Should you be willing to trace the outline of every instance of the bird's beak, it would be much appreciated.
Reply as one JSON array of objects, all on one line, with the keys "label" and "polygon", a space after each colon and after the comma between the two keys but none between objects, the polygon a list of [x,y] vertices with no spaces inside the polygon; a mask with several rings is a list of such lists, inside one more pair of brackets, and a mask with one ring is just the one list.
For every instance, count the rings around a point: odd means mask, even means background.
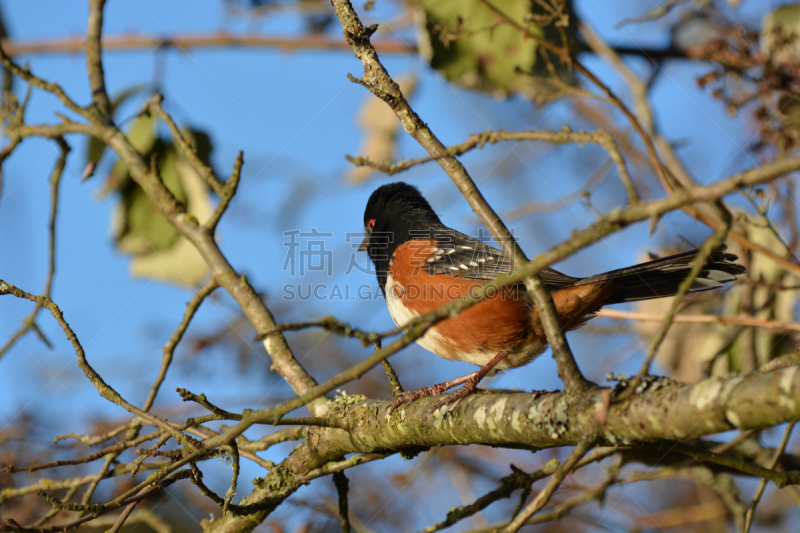
[{"label": "bird's beak", "polygon": [[358,249],[358,251],[367,251],[370,238],[370,234],[368,232]]}]

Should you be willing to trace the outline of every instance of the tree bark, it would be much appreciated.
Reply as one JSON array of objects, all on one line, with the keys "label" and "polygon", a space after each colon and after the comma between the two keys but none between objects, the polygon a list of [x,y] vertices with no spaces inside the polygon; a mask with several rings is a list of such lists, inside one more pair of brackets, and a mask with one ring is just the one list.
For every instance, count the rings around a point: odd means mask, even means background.
[{"label": "tree bark", "polygon": [[[506,393],[472,396],[433,412],[428,411],[439,399],[433,398],[422,399],[397,409],[391,409],[392,400],[375,401],[353,396],[338,397],[332,404],[331,415],[342,418],[350,429],[312,428],[308,439],[263,479],[258,479],[256,489],[240,504],[253,506],[250,514],[237,516],[230,513],[209,524],[207,531],[240,533],[250,531],[306,481],[298,478],[328,463],[353,453],[402,452],[416,453],[429,447],[464,444],[479,444],[515,448],[539,449],[577,444],[583,436],[596,431],[599,445],[626,445],[663,440],[679,440],[737,429],[761,429],[800,419],[800,366],[789,366],[776,370],[744,376],[716,377],[694,384],[684,384],[665,378],[650,378],[639,385],[635,394],[624,402],[614,403],[614,398],[625,390],[627,383],[624,379],[614,389],[598,388],[572,395],[560,392]],[[608,393],[612,399],[603,424],[601,415]],[[786,473],[788,483],[800,482],[800,473]]]}]

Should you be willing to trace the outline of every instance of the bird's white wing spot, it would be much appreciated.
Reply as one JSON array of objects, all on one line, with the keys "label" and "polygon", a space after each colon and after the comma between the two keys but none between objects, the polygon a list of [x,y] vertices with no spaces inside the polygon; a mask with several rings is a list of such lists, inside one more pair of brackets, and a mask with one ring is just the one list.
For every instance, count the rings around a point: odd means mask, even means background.
[{"label": "bird's white wing spot", "polygon": [[735,281],[736,277],[726,272],[717,270],[710,270],[706,276],[708,278],[717,281],[722,282],[726,282]]},{"label": "bird's white wing spot", "polygon": [[692,290],[702,290],[710,288],[714,288],[723,286],[723,284],[717,281],[709,279],[701,278],[696,278],[693,282],[690,288]]}]

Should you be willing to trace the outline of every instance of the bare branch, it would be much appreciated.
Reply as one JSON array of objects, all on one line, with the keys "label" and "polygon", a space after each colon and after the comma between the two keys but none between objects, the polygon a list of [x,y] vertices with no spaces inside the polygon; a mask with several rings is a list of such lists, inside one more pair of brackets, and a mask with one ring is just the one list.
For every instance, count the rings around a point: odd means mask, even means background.
[{"label": "bare branch", "polygon": [[[692,385],[684,385],[664,378],[646,381],[626,402],[610,403],[605,424],[598,429],[595,411],[603,408],[601,397],[609,393],[608,389],[593,390],[579,395],[563,393],[500,393],[470,396],[446,408],[430,413],[430,407],[439,401],[435,398],[424,398],[398,409],[391,409],[392,400],[352,403],[338,412],[342,418],[358,421],[348,432],[311,428],[313,445],[302,444],[255,489],[239,506],[251,514],[214,521],[213,531],[235,531],[259,522],[309,478],[303,472],[320,467],[349,453],[371,454],[456,444],[466,439],[471,443],[497,446],[530,447],[535,449],[578,444],[588,434],[598,431],[598,441],[614,444],[654,440],[656,449],[670,450],[771,480],[780,486],[800,483],[800,472],[781,472],[756,466],[748,460],[712,453],[675,442],[666,442],[739,428],[756,429],[800,419],[800,367],[793,366],[774,371],[726,378],[714,378]],[[620,386],[613,394],[624,394],[624,384]],[[325,467],[319,475],[331,472]]]},{"label": "bare branch", "polygon": [[[222,189],[219,202],[209,219],[206,221],[205,226],[210,232],[214,232],[222,216],[227,209],[238,188],[243,164],[243,152],[240,151],[237,156],[234,162],[234,167],[229,179]],[[209,181],[211,177],[206,180]]]},{"label": "bare branch", "polygon": [[[768,481],[766,478],[762,478],[760,481],[752,500],[751,504],[746,513],[745,518],[745,523],[743,533],[749,533],[753,520],[756,508],[762,496]],[[781,441],[769,466],[770,470],[775,468],[788,443],[789,438],[795,426],[796,422],[792,422],[787,425]]]},{"label": "bare branch", "polygon": [[146,399],[142,409],[145,411],[149,411],[165,378],[172,361],[175,349],[182,338],[192,319],[202,303],[218,286],[214,279],[207,281],[195,294],[187,304],[182,321],[173,333],[162,351],[162,363],[157,376]]},{"label": "bare branch", "polygon": [[111,102],[106,91],[102,58],[102,39],[103,11],[106,0],[90,0],[88,22],[85,47],[88,73],[92,95],[92,104],[103,119],[110,120],[111,112]]},{"label": "bare branch", "polygon": [[[277,48],[283,50],[350,50],[349,46],[338,39],[332,39],[323,35],[309,35],[301,37],[279,36],[266,36],[262,34],[253,34],[235,35],[222,31],[208,34],[181,34],[165,36],[137,34],[107,35],[103,37],[101,45],[103,52],[118,51],[163,49],[174,48],[183,51],[198,48],[240,47],[245,48]],[[2,41],[2,46],[10,56],[37,54],[73,54],[86,52],[86,44],[83,38],[76,37],[50,39],[26,40],[15,39]],[[395,54],[409,54],[417,51],[416,46],[396,39],[391,39],[374,43],[382,53]]]},{"label": "bare branch", "polygon": [[545,506],[560,485],[564,478],[569,474],[579,461],[590,449],[592,445],[593,438],[585,438],[579,442],[570,454],[564,463],[560,464],[544,488],[529,505],[512,520],[506,527],[502,529],[502,533],[514,533],[522,527],[528,519]]},{"label": "bare branch", "polygon": [[15,75],[29,83],[33,86],[54,94],[67,108],[88,119],[90,118],[90,113],[69,98],[62,88],[58,84],[46,81],[32,74],[29,70],[25,69],[14,63],[1,46],[0,48],[0,60],[6,68]]},{"label": "bare branch", "polygon": [[634,391],[645,375],[649,373],[650,366],[674,319],[683,298],[688,292],[702,270],[712,252],[720,247],[730,227],[731,221],[730,214],[719,204],[718,209],[725,223],[719,226],[718,230],[707,239],[699,249],[695,258],[688,276],[682,281],[666,315],[662,326],[653,338],[642,367],[631,383],[630,391]]},{"label": "bare branch", "polygon": [[588,143],[597,144],[607,151],[611,159],[617,167],[619,176],[625,187],[631,202],[639,202],[641,199],[628,171],[624,159],[614,138],[607,132],[603,130],[598,130],[594,132],[574,132],[566,126],[560,131],[537,131],[531,130],[515,132],[499,131],[490,130],[470,135],[466,141],[446,148],[446,154],[425,157],[396,163],[384,162],[374,162],[365,157],[357,157],[345,156],[348,160],[357,166],[366,166],[393,175],[417,165],[447,157],[453,157],[462,155],[476,148],[482,148],[486,144],[495,144],[502,141],[538,141],[553,144],[575,143],[581,145]]},{"label": "bare branch", "polygon": [[[51,294],[56,265],[55,259],[56,237],[56,217],[58,208],[59,188],[70,147],[62,137],[56,137],[55,139],[59,146],[61,153],[51,174],[50,179],[51,190],[50,199],[49,236],[48,259],[48,270],[43,295],[48,298]],[[36,328],[35,320],[44,304],[37,302],[32,312],[23,321],[23,326],[9,338],[7,342],[0,348],[0,359],[29,329]]]},{"label": "bare branch", "polygon": [[[210,167],[200,160],[194,148],[178,127],[174,120],[162,107],[163,95],[155,94],[150,100],[147,105],[150,111],[154,113],[166,123],[175,141],[180,148],[184,156],[203,179],[221,198],[220,205],[217,209],[221,211],[212,215],[213,224],[208,224],[209,228],[213,229],[236,191],[244,155],[240,152],[234,164],[234,170],[230,180],[227,185],[220,182]],[[227,194],[227,200],[221,201]]]},{"label": "bare branch", "polygon": [[351,527],[349,518],[348,499],[349,482],[343,471],[338,471],[333,473],[332,477],[337,490],[340,520],[342,528],[342,533],[350,533]]},{"label": "bare branch", "polygon": [[[800,323],[790,322],[783,322],[774,320],[742,316],[691,315],[678,315],[673,318],[673,322],[680,323],[711,324],[728,324],[779,331],[792,332],[800,332]],[[604,309],[597,313],[598,317],[622,320],[645,321],[649,322],[654,321],[663,322],[665,315],[608,309]]]},{"label": "bare branch", "polygon": [[654,171],[660,178],[668,192],[673,191],[674,185],[664,171],[652,140],[642,126],[639,120],[613,92],[610,88],[580,62],[575,55],[568,50],[557,46],[519,24],[487,0],[479,0],[503,19],[506,23],[520,31],[525,37],[534,41],[544,48],[560,56],[588,79],[616,105],[629,120],[645,144]]}]

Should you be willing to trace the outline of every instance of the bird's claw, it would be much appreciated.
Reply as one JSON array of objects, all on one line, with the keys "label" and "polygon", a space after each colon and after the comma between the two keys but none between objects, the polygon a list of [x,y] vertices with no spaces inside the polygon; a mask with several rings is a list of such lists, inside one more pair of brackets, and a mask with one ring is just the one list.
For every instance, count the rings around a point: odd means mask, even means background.
[{"label": "bird's claw", "polygon": [[463,398],[473,394],[491,394],[493,391],[478,388],[477,386],[478,380],[474,382],[468,382],[454,393],[443,398],[428,410],[428,412],[434,412],[439,409],[452,404]]},{"label": "bird's claw", "polygon": [[405,392],[397,396],[391,407],[396,408],[405,403],[408,403],[424,397],[437,396],[441,395],[445,389],[438,385],[428,387],[424,387],[418,390]]}]

